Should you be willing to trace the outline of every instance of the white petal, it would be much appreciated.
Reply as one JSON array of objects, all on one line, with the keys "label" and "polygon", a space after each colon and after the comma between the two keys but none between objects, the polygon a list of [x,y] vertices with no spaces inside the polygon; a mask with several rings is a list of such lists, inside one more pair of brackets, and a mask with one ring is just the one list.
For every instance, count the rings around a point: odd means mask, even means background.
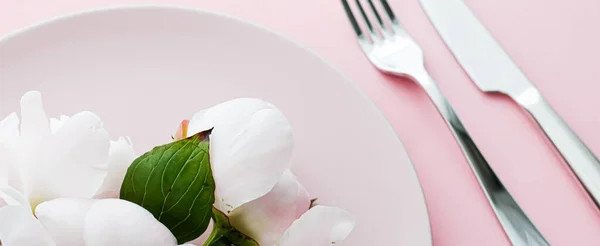
[{"label": "white petal", "polygon": [[19,119],[16,113],[13,112],[0,122],[0,143],[3,142],[7,142],[13,140],[19,136]]},{"label": "white petal", "polygon": [[52,134],[56,133],[64,124],[64,123],[70,119],[70,117],[69,116],[61,115],[60,118],[51,118],[50,121],[50,127]]},{"label": "white petal", "polygon": [[314,207],[307,212],[300,218],[294,222],[291,226],[285,233],[280,242],[279,246],[303,246],[307,245],[316,246],[326,246],[339,243],[345,239],[352,231],[354,227],[354,220],[347,212],[339,208],[323,206],[319,205]]},{"label": "white petal", "polygon": [[50,133],[49,122],[43,107],[42,98],[41,93],[37,91],[30,91],[25,94],[21,99],[21,116],[22,120],[21,125],[21,136],[26,137],[40,137],[48,135]]},{"label": "white petal", "polygon": [[296,215],[298,207],[303,207],[304,212],[308,209],[309,203],[307,196],[305,201],[301,201],[305,198],[298,199],[299,184],[296,178],[291,171],[286,170],[279,181],[269,193],[253,201],[243,204],[232,212],[229,217],[231,224],[241,232],[257,241],[261,245],[276,245],[288,227],[298,218]]},{"label": "white petal", "polygon": [[6,147],[1,143],[0,144],[0,185],[8,185],[8,179],[9,175],[8,173],[9,165],[12,165],[12,159],[13,161],[12,155],[12,151]]},{"label": "white petal", "polygon": [[189,135],[214,127],[210,139],[210,151],[213,174],[216,185],[216,201],[215,206],[224,213],[245,203],[253,200],[269,192],[277,182],[284,171],[290,167],[290,162],[293,146],[293,138],[291,126],[285,116],[274,106],[268,103],[257,99],[242,98],[226,102],[195,114],[189,125]]},{"label": "white petal", "polygon": [[82,198],[61,198],[41,203],[35,210],[35,215],[46,230],[54,240],[57,245],[85,245],[83,237],[85,218],[93,203],[95,200]]},{"label": "white petal", "polygon": [[90,112],[81,112],[71,118],[53,135],[46,138],[35,161],[36,165],[30,170],[35,181],[31,197],[32,203],[45,201],[60,197],[84,197],[91,198],[101,185],[106,173],[105,166],[108,160],[110,139],[107,132],[102,127],[102,123],[99,117]]},{"label": "white petal", "polygon": [[98,190],[97,195],[103,198],[119,198],[120,189],[128,168],[135,158],[135,153],[130,139],[121,138],[117,141],[111,141],[109,152],[108,168],[106,176],[100,189]]},{"label": "white petal", "polygon": [[87,246],[125,245],[166,246],[177,245],[177,240],[165,226],[154,218],[152,214],[143,208],[133,203],[124,200],[114,199],[104,199],[95,201],[86,218],[84,230],[84,239]]},{"label": "white petal", "polygon": [[6,206],[1,208],[0,209],[0,238],[3,246],[27,246],[31,245],[40,246],[54,246],[55,244],[39,222],[33,215],[29,207],[21,206]]},{"label": "white petal", "polygon": [[10,186],[3,185],[1,186],[0,187],[0,198],[4,200],[4,202],[8,205],[21,206],[26,207],[30,207],[29,201],[28,200],[26,196],[18,190],[17,190]]},{"label": "white petal", "polygon": [[15,158],[16,158],[13,147],[18,141],[19,135],[19,119],[16,113],[12,113],[0,122],[0,185],[4,184],[8,184],[9,178],[12,179],[17,178],[14,176],[19,174],[17,173],[10,173],[12,168],[14,167]]},{"label": "white petal", "polygon": [[[21,169],[26,165],[21,165],[21,149],[19,145],[20,139],[18,138],[10,142],[0,143],[0,185],[9,185],[19,190],[19,191],[24,192],[24,185],[22,177],[21,178],[22,173]],[[30,154],[36,153],[32,151]]]}]

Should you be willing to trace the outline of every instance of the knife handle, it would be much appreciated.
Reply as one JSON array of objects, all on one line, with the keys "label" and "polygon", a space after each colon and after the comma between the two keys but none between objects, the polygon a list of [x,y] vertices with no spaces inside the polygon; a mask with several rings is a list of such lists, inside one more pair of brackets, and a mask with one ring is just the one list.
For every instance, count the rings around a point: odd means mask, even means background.
[{"label": "knife handle", "polygon": [[542,96],[536,88],[531,86],[514,99],[520,104],[532,115],[546,135],[579,179],[597,207],[600,207],[600,163],[597,158],[580,139],[576,134],[562,119]]},{"label": "knife handle", "polygon": [[447,124],[452,133],[465,156],[471,168],[494,212],[509,239],[513,245],[520,246],[526,245],[533,246],[544,246],[549,244],[530,220],[510,194],[496,175],[472,139],[456,114],[454,110],[425,69],[418,73],[411,77],[418,82],[428,94]]}]

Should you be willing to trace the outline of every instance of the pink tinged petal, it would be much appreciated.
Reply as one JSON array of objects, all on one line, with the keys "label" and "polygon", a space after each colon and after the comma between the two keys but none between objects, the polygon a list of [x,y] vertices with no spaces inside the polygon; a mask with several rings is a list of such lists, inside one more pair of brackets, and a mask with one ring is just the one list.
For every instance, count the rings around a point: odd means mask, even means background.
[{"label": "pink tinged petal", "polygon": [[188,136],[188,132],[189,120],[183,120],[179,126],[174,137],[173,137],[175,141],[183,139],[187,137]]},{"label": "pink tinged petal", "polygon": [[188,133],[191,135],[214,127],[210,137],[210,151],[213,174],[216,185],[216,200],[215,207],[223,212],[232,210],[243,204],[262,196],[269,192],[278,181],[284,171],[289,168],[293,147],[293,138],[291,126],[285,116],[273,105],[257,99],[241,98],[222,103],[213,107],[195,114],[190,123]]},{"label": "pink tinged petal", "polygon": [[128,168],[135,158],[135,153],[130,139],[121,138],[117,141],[111,141],[109,150],[109,154],[107,174],[100,189],[98,191],[96,197],[107,198],[118,198],[120,193],[120,189]]},{"label": "pink tinged petal", "polygon": [[57,132],[64,124],[64,123],[70,119],[70,117],[69,116],[61,115],[60,118],[51,118],[50,121],[50,125],[51,133],[53,134]]},{"label": "pink tinged petal", "polygon": [[106,175],[106,164],[108,160],[110,142],[108,133],[102,127],[102,122],[98,116],[90,112],[82,112],[75,115],[65,122],[63,126],[53,135],[46,138],[39,154],[36,158],[36,165],[31,170],[35,186],[32,189],[33,203],[45,201],[60,197],[84,197],[91,198],[100,187]]},{"label": "pink tinged petal", "polygon": [[338,208],[318,205],[311,209],[292,224],[281,239],[279,246],[304,246],[308,245],[315,246],[326,246],[339,243],[345,239],[352,231],[354,227],[354,219],[345,211]]},{"label": "pink tinged petal", "polygon": [[54,246],[56,245],[48,233],[44,229],[37,219],[33,215],[29,207],[19,206],[6,206],[1,208],[0,209],[0,238],[3,246],[23,246],[27,245],[44,246]]},{"label": "pink tinged petal", "polygon": [[83,238],[85,218],[92,205],[95,200],[82,198],[61,198],[41,203],[35,210],[35,215],[46,230],[58,245],[86,245]]},{"label": "pink tinged petal", "polygon": [[154,218],[152,214],[143,208],[133,203],[124,200],[114,199],[103,199],[101,200],[96,200],[89,211],[86,218],[84,228],[84,239],[87,246],[126,245],[165,246],[173,246],[177,245],[177,240],[165,226]]},{"label": "pink tinged petal", "polygon": [[233,226],[241,232],[257,241],[261,245],[276,245],[288,227],[297,219],[296,215],[297,197],[299,187],[296,178],[288,169],[282,176],[279,181],[269,193],[255,200],[244,204],[234,210],[229,216],[230,221]]},{"label": "pink tinged petal", "polygon": [[2,198],[0,198],[0,208],[1,208],[8,205],[8,203]]},{"label": "pink tinged petal", "polygon": [[296,219],[300,218],[302,215],[308,211],[311,203],[311,200],[308,192],[302,184],[298,182],[298,186],[296,200]]},{"label": "pink tinged petal", "polygon": [[50,133],[49,122],[43,107],[42,98],[41,93],[37,91],[30,91],[25,94],[21,99],[21,116],[22,120],[21,125],[21,136],[26,137],[40,137],[48,135]]}]

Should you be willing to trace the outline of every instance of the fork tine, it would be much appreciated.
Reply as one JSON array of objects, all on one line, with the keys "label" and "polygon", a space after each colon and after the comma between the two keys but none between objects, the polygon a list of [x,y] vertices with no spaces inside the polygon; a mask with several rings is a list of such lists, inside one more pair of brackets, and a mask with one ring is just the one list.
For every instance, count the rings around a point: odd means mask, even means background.
[{"label": "fork tine", "polygon": [[362,37],[363,37],[363,33],[356,19],[353,14],[351,9],[347,1],[348,0],[342,0],[342,2],[345,11],[357,36]]},{"label": "fork tine", "polygon": [[380,26],[384,31],[386,28],[386,26],[379,13],[374,5],[372,0],[368,0],[368,2],[373,13],[373,14],[377,20],[377,21],[380,25]]},{"label": "fork tine", "polygon": [[399,24],[397,19],[393,11],[387,1],[388,0],[380,0],[383,7],[389,19],[393,26]]},{"label": "fork tine", "polygon": [[360,0],[357,0],[355,1],[367,26],[373,37],[374,35],[375,37],[375,32],[371,23],[368,16],[367,15],[365,11],[360,2]]}]

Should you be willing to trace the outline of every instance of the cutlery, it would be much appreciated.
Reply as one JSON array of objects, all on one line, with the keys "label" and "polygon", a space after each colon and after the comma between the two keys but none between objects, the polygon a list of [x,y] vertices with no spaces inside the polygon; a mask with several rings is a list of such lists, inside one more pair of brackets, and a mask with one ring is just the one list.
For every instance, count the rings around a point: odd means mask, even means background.
[{"label": "cutlery", "polygon": [[426,91],[450,129],[466,158],[497,218],[513,245],[549,245],[541,234],[519,206],[501,182],[482,155],[449,103],[428,73],[424,66],[422,49],[409,35],[399,22],[390,6],[386,0],[380,0],[377,5],[371,0],[361,1],[367,4],[371,10],[369,16],[360,0],[356,0],[356,6],[366,26],[367,31],[363,33],[363,29],[359,24],[347,0],[342,0],[343,7],[357,36],[359,45],[370,62],[378,69],[383,72],[409,78],[415,81]]},{"label": "cutlery", "polygon": [[543,131],[582,183],[597,207],[600,207],[600,163],[598,159],[554,110],[537,89],[520,70],[462,0],[420,0],[422,6],[446,44],[464,69],[479,88],[485,92],[497,92],[506,94],[532,115]]}]

